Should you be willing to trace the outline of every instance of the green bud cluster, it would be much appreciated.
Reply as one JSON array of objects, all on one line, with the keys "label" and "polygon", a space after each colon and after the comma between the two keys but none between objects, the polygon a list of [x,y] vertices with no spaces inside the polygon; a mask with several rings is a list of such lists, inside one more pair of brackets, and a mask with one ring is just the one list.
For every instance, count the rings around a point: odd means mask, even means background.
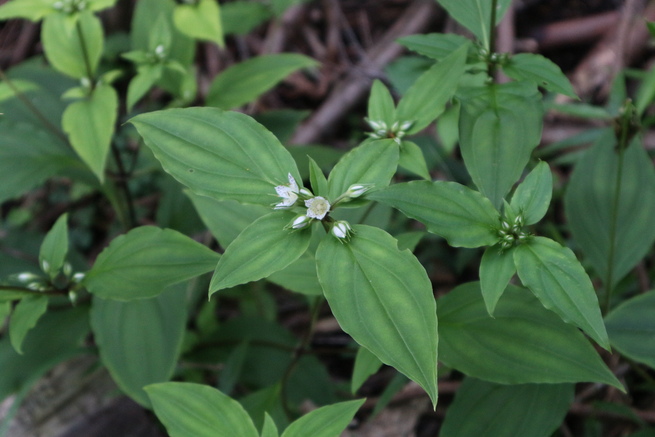
[{"label": "green bud cluster", "polygon": [[390,126],[385,122],[366,119],[367,122],[373,131],[366,134],[370,137],[376,139],[386,139],[384,138],[392,139],[399,144],[400,144],[403,137],[407,134],[407,130],[409,130],[414,123],[413,121],[403,121],[405,122],[396,121]]},{"label": "green bud cluster", "polygon": [[63,12],[67,14],[71,14],[82,11],[87,9],[88,4],[88,0],[59,0],[52,4],[52,6],[55,10]]},{"label": "green bud cluster", "polygon": [[500,221],[500,227],[497,231],[499,239],[498,243],[503,251],[509,249],[515,245],[525,241],[530,235],[530,234],[522,229],[524,224],[523,216],[519,214],[513,221],[502,218]]}]

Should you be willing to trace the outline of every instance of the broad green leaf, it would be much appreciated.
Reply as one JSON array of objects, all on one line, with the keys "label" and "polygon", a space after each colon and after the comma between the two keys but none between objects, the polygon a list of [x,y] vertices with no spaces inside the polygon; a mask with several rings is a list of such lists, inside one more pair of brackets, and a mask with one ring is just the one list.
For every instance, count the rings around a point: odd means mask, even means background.
[{"label": "broad green leaf", "polygon": [[[229,356],[222,363],[223,367],[220,374],[217,388],[222,392],[229,395],[239,380],[242,373],[249,346],[249,342],[244,340],[230,352]],[[211,316],[215,318],[215,311]],[[216,302],[219,300],[216,300],[208,302]],[[215,310],[216,305],[212,306]]]},{"label": "broad green leaf", "polygon": [[351,383],[351,392],[354,394],[370,376],[374,374],[379,370],[383,363],[372,353],[364,347],[360,346],[356,354]]},{"label": "broad green leaf", "polygon": [[396,121],[396,112],[394,100],[389,90],[381,81],[376,79],[373,83],[368,102],[368,120],[379,122],[381,121],[390,126]]},{"label": "broad green leaf", "polygon": [[355,234],[349,243],[343,243],[328,235],[321,243],[316,254],[318,277],[333,313],[343,330],[362,346],[374,354],[383,362],[395,368],[422,386],[436,405],[437,398],[436,369],[437,347],[437,321],[432,287],[424,269],[411,252],[398,250],[396,240],[381,229],[363,225],[353,226]]},{"label": "broad green leaf", "polygon": [[480,285],[485,305],[490,316],[493,316],[494,310],[499,300],[516,271],[513,256],[513,248],[503,251],[497,244],[486,248],[481,260],[479,273],[480,279]]},{"label": "broad green leaf", "polygon": [[464,45],[422,74],[407,91],[399,102],[397,109],[397,118],[402,122],[410,121],[414,122],[407,133],[411,134],[421,131],[444,111],[447,103],[455,93],[459,82],[465,70],[468,45]]},{"label": "broad green leaf", "polygon": [[102,362],[109,371],[113,379],[124,392],[141,405],[150,408],[151,404],[142,387],[150,384],[168,381],[172,376],[176,366],[186,327],[186,295],[184,287],[178,287],[167,290],[153,298],[124,302],[94,298],[90,316],[92,328]]},{"label": "broad green leaf", "polygon": [[366,399],[358,400],[348,401],[322,407],[312,411],[293,422],[286,428],[281,437],[337,437],[341,435],[365,400]]},{"label": "broad green leaf", "polygon": [[267,279],[276,284],[295,292],[307,295],[321,296],[323,292],[317,277],[316,270],[316,262],[314,257],[308,252],[307,252],[285,268],[270,275]]},{"label": "broad green leaf", "polygon": [[399,156],[399,147],[393,140],[385,139],[367,142],[349,151],[334,167],[328,177],[330,201],[347,191],[352,184],[374,184],[377,189],[388,185],[397,168]]},{"label": "broad green leaf", "polygon": [[[453,18],[473,33],[485,48],[489,49],[489,40],[491,20],[491,8],[492,2],[488,0],[437,0],[448,13]],[[512,0],[498,0],[497,5],[496,18],[495,25],[499,23]]]},{"label": "broad green leaf", "polygon": [[225,35],[233,34],[240,35],[247,35],[257,26],[270,18],[272,14],[266,4],[258,3],[253,3],[244,0],[242,1],[237,1],[221,4],[221,15],[223,31]]},{"label": "broad green leaf", "polygon": [[64,131],[68,134],[72,147],[98,178],[102,182],[104,178],[104,171],[107,157],[115,127],[118,107],[118,95],[111,85],[98,85],[87,99],[81,100],[70,104],[63,114],[62,124]]},{"label": "broad green leaf", "polygon": [[215,267],[219,255],[201,244],[175,231],[148,226],[142,226],[116,238],[103,250],[86,276],[84,283],[90,292],[101,298],[124,301],[154,297],[162,292],[167,287],[210,271]]},{"label": "broad green leaf", "polygon": [[22,344],[26,335],[31,329],[35,327],[38,321],[47,310],[48,302],[47,296],[40,296],[36,295],[23,298],[18,303],[14,309],[10,320],[9,331],[12,346],[17,353],[22,354]]},{"label": "broad green leaf", "polygon": [[[575,240],[599,277],[605,282],[605,288],[612,288],[647,254],[655,241],[655,227],[650,225],[655,214],[655,197],[647,194],[655,191],[655,172],[650,158],[637,139],[624,152],[622,161],[615,147],[616,141],[612,131],[608,130],[602,138],[580,158],[573,172],[564,198],[566,213],[571,231]],[[615,193],[620,182],[618,200]]]},{"label": "broad green leaf", "polygon": [[275,211],[258,219],[249,226],[228,246],[215,269],[209,288],[210,296],[216,291],[264,278],[287,267],[296,260],[306,251],[311,239],[310,229],[293,231],[284,228],[297,216],[291,211]]},{"label": "broad green leaf", "polygon": [[525,80],[533,82],[538,86],[550,91],[565,95],[574,98],[578,98],[571,84],[558,65],[541,55],[528,53],[521,53],[511,57],[508,63],[502,66],[504,74],[516,80]]},{"label": "broad green leaf", "polygon": [[56,13],[56,11],[52,6],[53,1],[47,0],[12,0],[0,6],[0,20],[6,20],[14,18],[23,18],[31,21],[36,22],[48,15]]},{"label": "broad green leaf", "polygon": [[64,264],[69,245],[68,237],[67,214],[62,214],[55,223],[44,239],[40,249],[39,258],[39,262],[42,269],[52,277],[57,274]]},{"label": "broad green leaf", "polygon": [[436,125],[438,137],[440,139],[446,155],[452,154],[459,141],[459,128],[458,130],[460,111],[460,104],[458,100],[455,100],[451,106],[447,108],[437,121]]},{"label": "broad green leaf", "polygon": [[490,202],[479,193],[455,182],[434,181],[415,181],[407,183],[395,184],[383,190],[369,194],[368,198],[393,206],[409,217],[424,223],[429,231],[442,236],[447,239],[450,245],[457,247],[476,247],[495,244],[498,239],[495,229],[499,226],[499,215]]},{"label": "broad green leaf", "polygon": [[655,319],[653,315],[655,311],[655,291],[650,291],[627,300],[610,312],[605,318],[605,322],[611,344],[622,354],[631,359],[649,366],[655,370]]},{"label": "broad green leaf", "polygon": [[312,158],[308,156],[310,173],[310,181],[312,189],[314,194],[318,196],[328,196],[328,181],[319,165]]},{"label": "broad green leaf", "polygon": [[132,122],[167,172],[195,193],[219,199],[232,199],[244,203],[253,203],[268,206],[276,201],[275,186],[288,183],[288,174],[292,175],[297,182],[301,181],[295,162],[289,153],[269,131],[246,115],[234,112],[226,112],[216,108],[185,108],[146,113],[133,118]]},{"label": "broad green leaf", "polygon": [[459,127],[460,149],[468,171],[481,193],[488,197],[498,210],[502,204],[503,198],[520,177],[533,149],[537,146],[541,138],[542,122],[542,107],[539,93],[534,85],[526,82],[517,82],[500,85],[491,85],[481,88],[468,89],[462,94]]},{"label": "broad green leaf", "polygon": [[218,200],[209,197],[197,195],[189,191],[186,191],[187,196],[191,199],[199,215],[204,223],[218,242],[221,247],[227,248],[236,237],[247,227],[254,221],[270,212],[270,208],[257,205],[249,205],[241,204],[233,200]]},{"label": "broad green leaf", "polygon": [[421,148],[416,144],[410,141],[402,141],[400,149],[399,161],[398,165],[427,180],[432,180]]},{"label": "broad green leaf", "polygon": [[25,291],[18,289],[0,289],[0,303],[8,303],[14,300],[18,300],[30,295],[34,293],[31,290]]},{"label": "broad green leaf", "polygon": [[157,82],[161,77],[163,72],[163,68],[161,64],[155,64],[153,65],[147,64],[138,67],[137,75],[132,78],[128,86],[127,103],[127,108],[130,112],[134,106]]},{"label": "broad green leaf", "polygon": [[402,37],[396,41],[409,49],[427,57],[440,61],[452,53],[463,45],[469,45],[470,40],[460,35],[452,34],[431,33],[429,34],[419,34]]},{"label": "broad green leaf", "polygon": [[551,200],[553,187],[552,176],[548,163],[541,161],[518,186],[512,197],[510,205],[516,211],[522,215],[525,225],[530,225],[536,223],[543,218],[547,211]]},{"label": "broad green leaf", "polygon": [[524,285],[531,290],[547,309],[554,311],[566,322],[571,323],[579,327],[604,348],[609,350],[610,346],[605,327],[602,318],[596,294],[590,279],[572,251],[547,238],[541,237],[532,237],[526,242],[518,246],[513,252],[514,260],[519,277]]},{"label": "broad green leaf", "polygon": [[248,414],[239,403],[210,386],[192,383],[174,382],[167,382],[150,385],[145,388],[154,408],[155,413],[165,426],[170,437],[214,437],[221,436],[260,437]]},{"label": "broad green leaf", "polygon": [[506,437],[526,436],[535,437],[549,437],[563,421],[574,397],[574,384],[542,384],[500,385],[467,377],[456,393],[454,401],[449,407],[440,434],[444,437],[478,437],[483,436]]},{"label": "broad green leaf", "polygon": [[283,54],[262,55],[242,62],[230,67],[218,75],[211,84],[206,101],[206,105],[226,109],[232,109],[254,100],[260,95],[273,87],[290,74],[299,69],[313,67],[318,63],[314,60],[301,54],[282,53]]},{"label": "broad green leaf", "polygon": [[215,0],[200,0],[195,4],[181,4],[176,6],[173,17],[175,25],[179,31],[193,38],[211,41],[222,47],[224,46],[222,27],[219,3]]},{"label": "broad green leaf", "polygon": [[564,322],[555,314],[545,309],[533,295],[525,289],[509,285],[496,307],[493,318],[488,315],[478,283],[469,283],[458,287],[439,300],[438,312],[440,341],[439,348],[439,359],[447,365],[473,377],[502,384],[585,382],[597,382],[609,384],[623,390],[622,385],[606,366],[594,348],[578,329]]},{"label": "broad green leaf", "polygon": [[75,26],[71,26],[67,15],[58,13],[47,16],[43,23],[41,35],[41,39],[46,57],[52,66],[59,71],[76,79],[85,78],[93,80],[103,50],[103,28],[99,19],[90,11],[85,11],[79,14],[79,19]]},{"label": "broad green leaf", "polygon": [[274,421],[271,416],[267,413],[265,413],[264,423],[262,428],[261,437],[278,437],[279,433],[276,425]]}]

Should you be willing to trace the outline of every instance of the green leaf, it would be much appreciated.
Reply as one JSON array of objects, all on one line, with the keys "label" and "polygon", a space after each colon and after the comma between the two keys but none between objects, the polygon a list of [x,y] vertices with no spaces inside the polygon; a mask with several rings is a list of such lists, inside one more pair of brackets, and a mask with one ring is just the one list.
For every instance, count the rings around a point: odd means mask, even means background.
[{"label": "green leaf", "polygon": [[402,141],[400,149],[400,153],[398,165],[427,180],[432,180],[421,148],[416,144],[410,141]]},{"label": "green leaf", "polygon": [[272,282],[289,290],[306,295],[321,296],[323,293],[316,272],[316,262],[314,257],[308,251],[285,268],[270,275],[267,279]]},{"label": "green leaf", "polygon": [[14,309],[10,320],[9,329],[11,344],[16,352],[23,355],[22,344],[25,337],[30,330],[35,327],[38,321],[47,310],[48,302],[47,296],[40,296],[29,296],[21,299]]},{"label": "green leaf", "polygon": [[261,437],[278,437],[279,433],[276,425],[274,421],[268,413],[265,413],[264,423],[262,428]]},{"label": "green leaf", "polygon": [[533,82],[538,86],[544,88],[549,91],[565,95],[574,98],[578,98],[571,84],[567,78],[562,72],[558,65],[541,55],[525,53],[514,55],[510,58],[509,62],[502,66],[504,74],[516,80],[525,80]]},{"label": "green leaf", "polygon": [[374,184],[377,189],[388,185],[397,168],[399,156],[399,147],[393,140],[386,139],[367,142],[353,149],[343,156],[330,173],[328,179],[330,198],[332,200],[344,193],[352,184]]},{"label": "green leaf", "polygon": [[627,300],[613,310],[606,316],[605,321],[611,345],[622,354],[631,359],[649,366],[655,370],[655,320],[653,316],[655,309],[655,291],[650,291]]},{"label": "green leaf", "polygon": [[180,32],[194,38],[213,42],[222,47],[224,46],[220,9],[218,2],[215,0],[201,0],[194,4],[181,4],[176,6],[173,17],[175,25]]},{"label": "green leaf", "polygon": [[574,397],[574,384],[545,384],[499,385],[467,377],[456,393],[453,403],[449,406],[440,435],[444,437],[478,437],[483,436],[506,437],[526,436],[535,437],[549,437],[563,421]]},{"label": "green leaf", "polygon": [[[655,214],[655,197],[645,194],[655,191],[655,172],[650,158],[638,140],[633,141],[625,151],[622,160],[615,148],[616,140],[612,131],[608,130],[604,136],[580,158],[572,174],[564,200],[566,213],[573,237],[597,274],[605,283],[605,288],[613,288],[648,252],[655,241],[655,227],[650,225]],[[620,188],[616,199],[616,188],[620,182]]]},{"label": "green leaf", "polygon": [[[220,374],[217,388],[222,392],[229,395],[239,380],[242,373],[249,346],[248,340],[244,340],[230,352],[229,356],[223,361],[223,367]],[[215,312],[210,315],[215,319]],[[219,300],[209,301],[210,302],[216,302]],[[212,305],[215,310],[216,305]]]},{"label": "green leaf", "polygon": [[502,384],[585,382],[597,382],[609,384],[623,390],[622,385],[606,366],[594,348],[580,331],[543,307],[532,294],[521,288],[510,285],[496,307],[493,318],[489,316],[482,298],[479,283],[469,283],[458,287],[439,300],[438,312],[440,341],[439,346],[439,358],[446,364],[470,376]]},{"label": "green leaf", "polygon": [[75,25],[71,27],[68,15],[59,13],[48,15],[45,19],[42,26],[41,39],[46,57],[52,66],[59,71],[76,79],[86,78],[93,80],[103,49],[103,29],[100,21],[90,10],[79,13],[79,19]]},{"label": "green leaf", "polygon": [[351,392],[354,394],[370,376],[374,374],[379,370],[383,363],[372,353],[364,347],[360,346],[356,354],[351,383]]},{"label": "green leaf", "polygon": [[107,157],[115,127],[118,107],[118,96],[115,90],[110,85],[98,85],[87,99],[81,100],[70,104],[64,112],[62,122],[63,129],[68,134],[72,147],[98,178],[102,182],[104,178],[104,171]]},{"label": "green leaf", "polygon": [[651,68],[642,80],[636,95],[635,104],[636,110],[638,116],[642,116],[648,105],[652,104],[655,97],[655,68]]},{"label": "green leaf", "polygon": [[234,112],[227,112],[214,108],[186,108],[152,112],[134,117],[132,122],[167,172],[195,193],[219,199],[231,199],[246,203],[254,203],[269,206],[276,200],[275,186],[287,184],[289,173],[297,180],[301,180],[295,162],[289,153],[269,131],[246,115]]},{"label": "green leaf", "polygon": [[542,122],[542,107],[539,93],[534,85],[526,82],[517,82],[500,85],[490,85],[486,87],[469,89],[462,95],[459,128],[460,148],[466,167],[473,180],[482,193],[490,199],[496,208],[500,209],[504,197],[513,185],[520,177],[533,149],[537,146],[541,138]]},{"label": "green leaf", "polygon": [[167,382],[150,385],[145,388],[154,408],[155,413],[165,426],[171,437],[213,437],[222,436],[259,437],[257,430],[246,412],[239,403],[210,386],[198,384],[178,382]]},{"label": "green leaf", "polygon": [[204,246],[176,231],[148,226],[142,226],[116,238],[109,245],[98,257],[93,267],[86,276],[84,283],[90,292],[101,298],[124,301],[154,297],[160,293],[167,287],[210,271],[215,267],[219,255]]},{"label": "green leaf", "polygon": [[365,400],[366,399],[357,400],[342,402],[331,405],[324,406],[312,411],[293,422],[286,428],[281,437],[337,437],[341,435]]},{"label": "green leaf", "polygon": [[176,366],[186,326],[187,313],[186,308],[186,294],[183,287],[178,287],[168,290],[153,298],[124,302],[94,298],[90,316],[93,333],[103,363],[120,389],[143,406],[150,408],[150,402],[142,387],[154,383],[168,381],[172,376]]},{"label": "green leaf", "polygon": [[307,250],[311,237],[309,230],[292,231],[284,228],[297,216],[291,211],[275,211],[258,219],[249,226],[227,247],[216,268],[209,287],[210,297],[215,291],[264,278],[288,266],[296,260]]},{"label": "green leaf", "polygon": [[322,170],[318,164],[312,158],[308,156],[309,164],[310,181],[312,189],[314,194],[318,196],[328,196],[328,182]]},{"label": "green leaf", "polygon": [[516,211],[522,214],[525,225],[530,225],[536,223],[543,218],[547,211],[551,200],[553,187],[552,176],[550,169],[547,163],[542,161],[530,172],[517,188],[512,197],[510,205]]},{"label": "green leaf", "polygon": [[377,356],[381,361],[395,368],[422,386],[436,405],[437,398],[436,369],[437,347],[437,320],[431,284],[424,269],[411,252],[398,250],[396,240],[383,230],[363,225],[353,226],[355,234],[348,244],[329,236],[321,242],[316,254],[318,277],[334,315],[342,329],[361,345]]},{"label": "green leaf", "polygon": [[520,245],[513,251],[514,259],[519,277],[524,285],[532,291],[547,309],[554,311],[566,322],[571,323],[579,327],[604,348],[609,350],[609,342],[601,314],[596,294],[591,281],[571,250],[562,246],[555,241],[542,237],[532,237],[526,242]]},{"label": "green leaf", "polygon": [[232,200],[218,200],[209,197],[197,195],[189,191],[185,191],[187,195],[191,200],[203,222],[207,227],[218,242],[221,247],[227,248],[236,237],[247,227],[254,221],[270,212],[270,208],[257,205],[245,205]]},{"label": "green leaf", "polygon": [[262,55],[242,62],[230,67],[218,75],[211,84],[205,104],[225,109],[232,109],[252,101],[262,94],[270,89],[290,74],[298,69],[314,67],[318,64],[315,60],[300,54],[282,53],[283,54]]},{"label": "green leaf", "polygon": [[69,245],[68,237],[67,214],[62,214],[55,223],[44,239],[40,249],[39,258],[39,262],[42,269],[52,277],[56,276],[64,264]]},{"label": "green leaf", "polygon": [[137,75],[132,78],[128,86],[127,103],[127,108],[130,112],[134,106],[157,82],[161,77],[163,73],[163,67],[159,64],[152,65],[148,64],[139,66]]},{"label": "green leaf", "polygon": [[406,133],[411,134],[421,131],[444,111],[447,103],[455,93],[459,82],[465,70],[468,45],[464,45],[422,74],[407,91],[399,102],[397,109],[397,119],[403,122],[408,121],[414,122]]},{"label": "green leaf", "polygon": [[390,126],[396,121],[396,110],[393,98],[389,90],[381,81],[376,79],[372,85],[371,91],[368,102],[368,120],[375,121],[381,121]]},{"label": "green leaf", "polygon": [[447,239],[450,245],[457,247],[476,247],[495,244],[498,239],[495,229],[499,226],[499,215],[490,202],[479,193],[455,182],[434,181],[415,181],[407,183],[395,184],[380,191],[369,194],[368,198],[393,206],[409,217],[424,223],[429,231],[442,236]]},{"label": "green leaf", "polygon": [[551,103],[547,105],[547,110],[553,110],[565,115],[570,115],[578,118],[604,120],[611,120],[613,117],[606,108],[594,106],[586,103],[565,103],[561,104],[555,103]]},{"label": "green leaf", "polygon": [[52,6],[52,2],[45,0],[12,0],[0,6],[0,21],[16,18],[23,18],[35,22],[39,21],[44,17],[51,14],[55,14],[56,10]]},{"label": "green leaf", "polygon": [[[437,0],[448,13],[453,18],[473,33],[485,48],[489,49],[489,42],[491,15],[491,8],[492,2],[488,0]],[[500,21],[512,0],[500,0],[497,5],[496,20],[496,26]]]},{"label": "green leaf", "polygon": [[493,316],[494,310],[499,300],[516,271],[513,256],[513,248],[508,250],[504,251],[496,245],[486,248],[481,260],[479,273],[480,277],[480,285],[486,308],[490,316]]},{"label": "green leaf", "polygon": [[450,34],[431,33],[429,34],[419,34],[402,37],[396,41],[409,49],[427,57],[440,61],[455,51],[462,46],[470,44],[470,40],[460,35]]},{"label": "green leaf", "polygon": [[260,3],[252,3],[248,1],[236,1],[227,3],[221,5],[221,15],[223,31],[225,35],[231,34],[246,35],[250,33],[254,28],[270,18],[272,15],[267,5]]}]

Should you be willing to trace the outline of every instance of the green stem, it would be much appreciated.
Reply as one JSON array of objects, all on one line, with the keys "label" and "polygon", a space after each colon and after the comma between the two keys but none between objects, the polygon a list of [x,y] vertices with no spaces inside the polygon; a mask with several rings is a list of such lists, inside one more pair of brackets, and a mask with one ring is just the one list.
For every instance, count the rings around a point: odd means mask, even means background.
[{"label": "green stem", "polygon": [[605,280],[605,292],[603,306],[603,315],[609,311],[611,301],[611,297],[613,289],[614,273],[614,266],[616,246],[616,238],[618,219],[618,209],[622,184],[623,167],[625,150],[627,146],[629,126],[628,127],[629,119],[624,116],[621,121],[619,142],[618,147],[618,153],[619,153],[617,165],[616,181],[614,189],[614,194],[612,199],[610,225],[609,233],[610,243],[606,277]]},{"label": "green stem", "polygon": [[497,6],[498,0],[492,0],[491,9],[490,19],[489,36],[489,41],[488,54],[489,58],[487,62],[488,70],[488,74],[491,79],[494,80],[496,73],[497,63],[495,59],[491,59],[491,57],[494,57],[496,42],[496,28]]}]

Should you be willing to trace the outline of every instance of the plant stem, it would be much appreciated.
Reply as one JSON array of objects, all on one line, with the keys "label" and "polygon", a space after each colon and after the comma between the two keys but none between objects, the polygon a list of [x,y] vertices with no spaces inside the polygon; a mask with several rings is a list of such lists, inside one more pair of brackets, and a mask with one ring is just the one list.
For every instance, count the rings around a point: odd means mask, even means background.
[{"label": "plant stem", "polygon": [[494,53],[496,44],[496,26],[497,8],[498,0],[492,0],[491,9],[490,19],[489,36],[489,41],[488,54],[489,58],[487,62],[488,69],[488,73],[489,77],[493,80],[495,79],[497,64]]}]

